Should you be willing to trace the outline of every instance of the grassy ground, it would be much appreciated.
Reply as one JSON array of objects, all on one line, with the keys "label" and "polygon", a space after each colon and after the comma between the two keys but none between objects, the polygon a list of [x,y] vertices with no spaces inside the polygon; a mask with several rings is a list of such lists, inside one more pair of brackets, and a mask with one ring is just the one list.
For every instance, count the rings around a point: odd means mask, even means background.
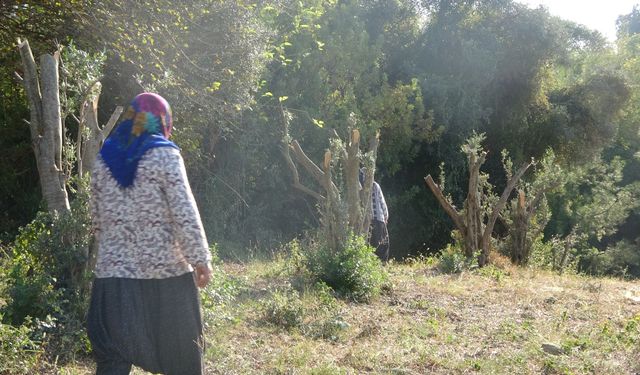
[{"label": "grassy ground", "polygon": [[[267,322],[264,311],[273,297],[272,290],[291,290],[280,262],[255,262],[246,265],[228,264],[223,267],[239,293],[233,301],[206,312],[208,346],[206,350],[207,374],[460,374],[469,373],[492,374],[631,374],[640,372],[640,283],[608,279],[598,279],[528,270],[488,268],[455,275],[440,275],[427,261],[387,266],[393,286],[383,296],[367,305],[328,299],[325,294],[309,290],[293,301],[300,304],[302,310],[295,310],[283,320],[301,318],[290,328]],[[60,369],[61,374],[85,374],[91,372],[91,365],[76,365]]]}]

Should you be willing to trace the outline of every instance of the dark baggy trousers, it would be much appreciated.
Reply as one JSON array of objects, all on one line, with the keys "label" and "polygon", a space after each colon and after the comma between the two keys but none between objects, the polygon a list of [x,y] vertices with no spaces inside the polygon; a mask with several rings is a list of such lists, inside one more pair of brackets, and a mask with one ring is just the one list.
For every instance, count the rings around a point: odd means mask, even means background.
[{"label": "dark baggy trousers", "polygon": [[389,237],[386,223],[376,220],[372,220],[372,231],[370,239],[370,245],[376,249],[376,254],[383,262],[387,262],[389,258],[389,252],[390,246],[389,241]]},{"label": "dark baggy trousers", "polygon": [[132,364],[150,372],[172,375],[203,375],[202,357],[204,346],[199,298],[193,272],[180,276],[163,279],[98,278],[94,281],[87,325],[89,338],[92,344],[98,375],[114,375],[129,374]]}]

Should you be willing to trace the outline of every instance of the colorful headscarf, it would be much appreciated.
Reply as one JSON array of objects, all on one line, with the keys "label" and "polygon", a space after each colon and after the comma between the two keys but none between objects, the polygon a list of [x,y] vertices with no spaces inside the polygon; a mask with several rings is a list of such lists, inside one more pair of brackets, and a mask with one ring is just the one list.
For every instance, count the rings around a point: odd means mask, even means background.
[{"label": "colorful headscarf", "polygon": [[177,145],[168,140],[172,129],[172,119],[170,106],[166,100],[157,94],[149,93],[142,93],[135,97],[131,103],[122,120],[105,141],[100,153],[103,160],[109,169],[112,175],[119,185],[125,188],[133,184],[138,164],[145,152],[155,147],[172,147],[178,149]]}]

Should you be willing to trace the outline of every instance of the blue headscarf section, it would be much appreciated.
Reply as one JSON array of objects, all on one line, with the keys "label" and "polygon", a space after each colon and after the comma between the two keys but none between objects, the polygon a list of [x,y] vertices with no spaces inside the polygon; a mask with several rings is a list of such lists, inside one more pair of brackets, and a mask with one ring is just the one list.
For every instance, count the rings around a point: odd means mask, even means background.
[{"label": "blue headscarf section", "polygon": [[146,152],[156,147],[170,147],[179,149],[177,145],[169,140],[172,128],[172,121],[171,110],[166,100],[157,94],[149,93],[142,93],[134,99],[121,121],[105,141],[100,151],[100,155],[113,177],[121,187],[126,188],[134,183],[139,162]]}]

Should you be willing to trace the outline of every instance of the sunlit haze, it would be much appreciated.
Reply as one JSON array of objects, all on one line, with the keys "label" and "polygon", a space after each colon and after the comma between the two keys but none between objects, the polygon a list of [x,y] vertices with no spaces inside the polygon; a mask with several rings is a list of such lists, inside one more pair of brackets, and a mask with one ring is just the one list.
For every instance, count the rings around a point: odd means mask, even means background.
[{"label": "sunlit haze", "polygon": [[637,0],[611,0],[607,1],[597,0],[518,0],[518,2],[526,4],[532,8],[536,8],[541,5],[547,8],[551,14],[586,26],[599,31],[612,42],[616,39],[616,34],[615,23],[618,16],[630,13],[634,5],[640,2]]}]

